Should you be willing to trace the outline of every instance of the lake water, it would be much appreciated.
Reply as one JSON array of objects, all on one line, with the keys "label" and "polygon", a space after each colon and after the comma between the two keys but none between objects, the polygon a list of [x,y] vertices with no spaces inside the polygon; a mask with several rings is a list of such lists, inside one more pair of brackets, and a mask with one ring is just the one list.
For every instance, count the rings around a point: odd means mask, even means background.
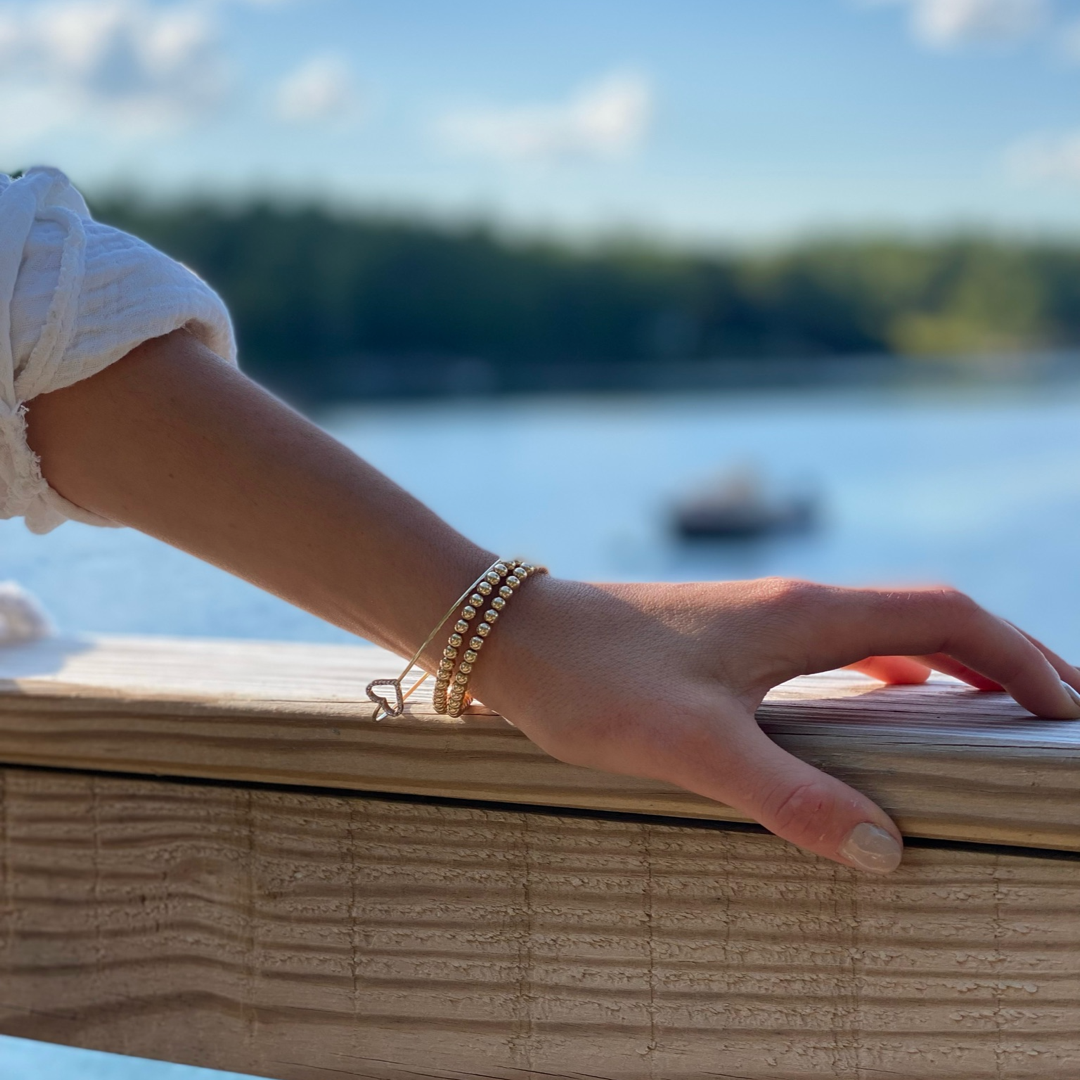
[{"label": "lake water", "polygon": [[[464,531],[498,552],[526,554],[561,575],[592,579],[723,579],[780,574],[845,584],[954,583],[1075,660],[1080,655],[1080,386],[943,392],[899,391],[506,401],[471,400],[347,410],[322,417],[325,426]],[[62,630],[347,641],[348,635],[198,561],[129,531],[66,525],[46,537],[34,537],[18,522],[0,522],[0,579],[15,579],[39,595]],[[751,464],[776,484],[809,487],[821,495],[822,521],[811,533],[752,543],[686,546],[672,539],[668,514],[671,501],[724,468]],[[192,1080],[223,1075],[0,1040],[0,1074],[7,1080]],[[492,495],[478,515],[470,511],[470,482],[454,473],[454,461],[463,470],[476,424],[487,436],[473,472]]]}]

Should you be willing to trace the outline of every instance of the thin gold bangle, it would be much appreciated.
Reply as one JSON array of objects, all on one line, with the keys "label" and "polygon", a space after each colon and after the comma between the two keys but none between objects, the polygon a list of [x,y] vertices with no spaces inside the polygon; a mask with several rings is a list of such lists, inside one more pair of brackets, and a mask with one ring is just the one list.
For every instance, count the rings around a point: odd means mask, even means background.
[{"label": "thin gold bangle", "polygon": [[[377,705],[371,719],[379,722],[385,716],[396,717],[403,714],[405,701],[428,677],[427,671],[403,694],[401,684],[415,666],[424,652],[438,634],[446,622],[463,603],[478,587],[497,566],[505,565],[505,560],[499,559],[483,572],[450,607],[410,660],[399,677],[395,679],[377,679],[370,682],[365,689],[369,699]],[[392,702],[374,691],[378,687],[393,687],[395,700]]]}]

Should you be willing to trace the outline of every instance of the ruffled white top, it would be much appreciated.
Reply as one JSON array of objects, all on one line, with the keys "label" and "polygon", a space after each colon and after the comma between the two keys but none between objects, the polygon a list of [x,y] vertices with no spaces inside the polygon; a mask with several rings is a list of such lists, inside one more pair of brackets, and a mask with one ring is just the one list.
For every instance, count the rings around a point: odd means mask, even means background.
[{"label": "ruffled white top", "polygon": [[40,394],[65,387],[99,372],[143,342],[185,327],[222,358],[236,364],[235,340],[227,309],[215,292],[191,271],[134,237],[93,220],[84,201],[63,173],[49,168],[33,168],[17,181],[0,173],[0,518],[23,516],[32,532],[46,533],[69,518],[95,525],[114,524],[71,503],[48,485],[26,440],[26,404]]}]

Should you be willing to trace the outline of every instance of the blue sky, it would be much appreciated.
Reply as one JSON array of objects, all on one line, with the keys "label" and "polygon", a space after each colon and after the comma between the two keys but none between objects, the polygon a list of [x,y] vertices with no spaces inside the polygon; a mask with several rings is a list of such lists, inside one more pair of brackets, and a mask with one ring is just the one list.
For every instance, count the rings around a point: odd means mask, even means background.
[{"label": "blue sky", "polygon": [[553,0],[531,6],[476,0],[0,0],[0,163],[12,168],[40,160],[58,164],[91,191],[119,182],[156,193],[274,191],[439,215],[491,217],[515,226],[591,234],[626,229],[700,242],[782,240],[811,232],[876,228],[927,230],[979,227],[1010,231],[1080,234],[1080,0]]}]

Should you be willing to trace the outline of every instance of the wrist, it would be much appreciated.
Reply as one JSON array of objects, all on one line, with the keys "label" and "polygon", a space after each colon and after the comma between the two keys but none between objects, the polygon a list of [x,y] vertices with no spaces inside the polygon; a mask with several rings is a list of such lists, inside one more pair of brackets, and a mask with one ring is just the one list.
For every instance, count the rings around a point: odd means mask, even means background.
[{"label": "wrist", "polygon": [[476,666],[471,685],[472,694],[486,706],[504,714],[513,710],[516,702],[534,700],[542,684],[550,680],[558,663],[558,655],[570,644],[574,629],[573,611],[579,604],[579,590],[591,588],[574,581],[536,574],[525,581],[502,614],[494,631],[486,641],[483,654]]},{"label": "wrist", "polygon": [[[398,576],[399,589],[381,591],[379,596],[354,595],[351,599],[352,610],[357,612],[355,632],[407,659],[416,658],[416,666],[430,673],[435,671],[455,619],[455,612],[446,613],[468,583],[474,581],[495,559],[494,555],[473,544],[460,544],[452,549],[410,558],[421,566],[419,571],[401,572]],[[372,610],[384,596],[391,602],[375,615]],[[391,583],[395,575],[392,569],[385,579]]]}]

